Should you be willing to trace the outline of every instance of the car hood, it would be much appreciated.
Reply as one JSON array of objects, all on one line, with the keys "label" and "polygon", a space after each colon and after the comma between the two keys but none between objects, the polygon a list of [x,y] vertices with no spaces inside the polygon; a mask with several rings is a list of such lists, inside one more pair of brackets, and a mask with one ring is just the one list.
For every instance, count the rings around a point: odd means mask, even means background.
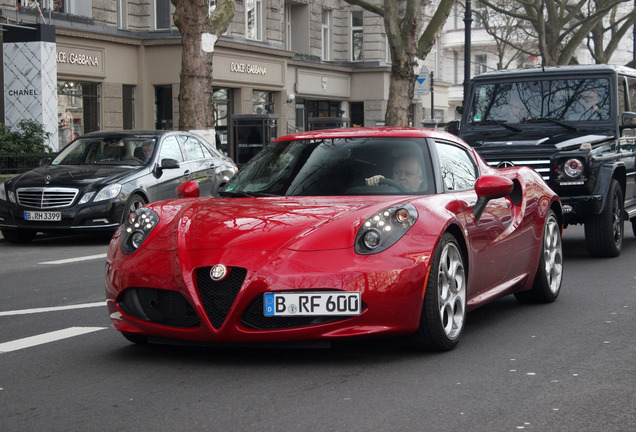
[{"label": "car hood", "polygon": [[158,213],[161,221],[158,232],[142,246],[147,249],[164,250],[238,249],[278,250],[282,248],[297,250],[327,250],[353,247],[357,230],[364,221],[379,211],[405,201],[403,196],[392,200],[369,197],[315,198],[240,198],[218,199],[207,198],[174,200],[151,204],[152,208]]},{"label": "car hood", "polygon": [[557,132],[553,129],[549,129],[545,128],[541,129],[531,128],[533,129],[525,129],[520,133],[513,133],[510,131],[490,131],[493,133],[466,133],[463,139],[468,143],[478,149],[485,149],[495,146],[519,146],[563,149],[562,143],[570,143],[571,147],[576,147],[585,142],[590,142],[592,143],[604,140],[612,139],[614,135],[611,130],[586,130],[563,132]]},{"label": "car hood", "polygon": [[97,186],[105,184],[119,181],[131,173],[142,170],[144,167],[120,166],[88,165],[43,165],[14,178],[11,182],[12,188],[35,187],[54,187],[58,186],[82,188],[90,184]]}]

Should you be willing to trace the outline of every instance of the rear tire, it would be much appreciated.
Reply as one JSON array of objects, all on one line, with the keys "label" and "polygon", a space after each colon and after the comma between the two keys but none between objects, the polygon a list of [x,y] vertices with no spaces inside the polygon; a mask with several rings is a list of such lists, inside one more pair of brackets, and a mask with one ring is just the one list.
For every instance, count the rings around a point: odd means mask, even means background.
[{"label": "rear tire", "polygon": [[608,197],[605,207],[602,212],[598,215],[591,216],[585,223],[585,236],[588,252],[591,256],[598,257],[615,257],[621,254],[624,232],[623,205],[624,207],[623,192],[616,178],[611,180]]},{"label": "rear tire", "polygon": [[452,349],[457,345],[464,328],[466,312],[466,273],[463,254],[454,236],[447,232],[442,238],[434,256],[425,290],[422,313],[418,330],[412,337],[415,348],[437,351],[447,351]]},{"label": "rear tire", "polygon": [[5,239],[11,243],[18,244],[23,244],[30,243],[36,236],[38,232],[30,231],[22,231],[2,230],[2,235]]},{"label": "rear tire", "polygon": [[561,230],[561,226],[554,212],[551,209],[548,214],[544,225],[542,245],[541,253],[533,287],[532,290],[515,293],[516,299],[522,303],[546,303],[553,302],[559,295],[562,283],[563,269],[563,260]]}]

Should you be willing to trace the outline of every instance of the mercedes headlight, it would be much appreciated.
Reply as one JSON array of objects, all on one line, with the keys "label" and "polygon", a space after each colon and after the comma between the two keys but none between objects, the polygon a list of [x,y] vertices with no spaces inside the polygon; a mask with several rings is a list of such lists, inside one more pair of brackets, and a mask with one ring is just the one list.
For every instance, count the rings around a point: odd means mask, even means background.
[{"label": "mercedes headlight", "polygon": [[417,211],[413,205],[408,204],[388,208],[376,214],[365,221],[357,233],[355,243],[355,251],[359,254],[366,255],[378,253],[385,250],[397,242],[413,225],[417,219],[418,215]]},{"label": "mercedes headlight", "polygon": [[564,172],[567,177],[571,179],[575,179],[582,175],[584,169],[584,165],[582,161],[576,158],[572,158],[567,160],[564,165]]},{"label": "mercedes headlight", "polygon": [[94,202],[111,199],[116,198],[119,194],[121,190],[121,184],[111,184],[101,189],[97,194],[93,200]]},{"label": "mercedes headlight", "polygon": [[159,216],[153,210],[143,207],[131,213],[126,221],[123,225],[120,237],[120,243],[122,252],[126,254],[131,254],[138,250],[150,233],[159,222]]}]

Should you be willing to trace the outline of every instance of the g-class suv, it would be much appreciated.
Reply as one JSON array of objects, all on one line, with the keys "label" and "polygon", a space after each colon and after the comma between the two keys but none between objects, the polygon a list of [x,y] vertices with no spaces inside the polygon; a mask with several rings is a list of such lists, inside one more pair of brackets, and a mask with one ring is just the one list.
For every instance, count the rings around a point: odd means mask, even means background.
[{"label": "g-class suv", "polygon": [[489,72],[476,77],[470,82],[466,104],[463,109],[459,135],[482,155],[490,165],[502,167],[524,164],[535,169],[561,198],[564,211],[564,225],[584,223],[587,248],[591,256],[614,257],[621,253],[625,220],[631,220],[633,230],[636,235],[636,69],[603,65],[583,66],[568,66]]}]

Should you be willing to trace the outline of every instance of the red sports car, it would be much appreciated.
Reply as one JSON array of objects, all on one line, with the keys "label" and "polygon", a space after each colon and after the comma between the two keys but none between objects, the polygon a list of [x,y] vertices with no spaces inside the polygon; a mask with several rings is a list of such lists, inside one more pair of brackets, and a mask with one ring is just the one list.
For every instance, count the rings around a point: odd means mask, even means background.
[{"label": "red sports car", "polygon": [[184,183],[178,190],[183,198],[152,203],[135,211],[110,242],[106,270],[106,300],[113,326],[132,342],[142,343],[155,338],[210,342],[248,342],[330,340],[377,335],[407,335],[415,347],[434,350],[450,350],[457,344],[465,326],[466,312],[498,297],[513,294],[521,301],[551,302],[559,295],[562,279],[562,211],[560,201],[537,173],[526,167],[496,169],[488,166],[472,148],[453,135],[441,131],[406,128],[357,128],[306,132],[278,138],[252,159],[216,198],[198,198],[196,182]]}]

